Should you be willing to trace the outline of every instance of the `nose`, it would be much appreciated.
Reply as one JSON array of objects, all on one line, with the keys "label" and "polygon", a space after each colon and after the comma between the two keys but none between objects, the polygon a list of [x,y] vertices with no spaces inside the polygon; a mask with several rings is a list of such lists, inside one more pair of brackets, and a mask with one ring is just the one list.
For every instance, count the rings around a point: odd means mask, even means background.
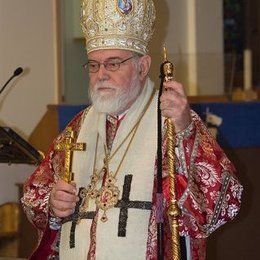
[{"label": "nose", "polygon": [[106,70],[104,65],[102,64],[101,64],[98,72],[97,73],[97,77],[100,81],[104,81],[109,79],[108,71]]}]

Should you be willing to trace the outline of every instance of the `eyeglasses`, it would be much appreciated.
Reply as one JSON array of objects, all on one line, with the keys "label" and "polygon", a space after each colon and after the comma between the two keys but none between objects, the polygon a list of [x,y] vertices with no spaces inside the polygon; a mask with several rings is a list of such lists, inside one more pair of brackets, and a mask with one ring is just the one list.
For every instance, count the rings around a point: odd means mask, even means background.
[{"label": "eyeglasses", "polygon": [[88,61],[87,63],[83,65],[83,68],[88,69],[90,73],[94,73],[98,72],[102,64],[103,66],[104,64],[104,68],[109,71],[117,71],[120,67],[120,65],[133,58],[135,57],[133,56],[130,57],[122,61],[118,62],[111,60],[110,62],[109,60],[102,63],[101,62],[93,61]]}]

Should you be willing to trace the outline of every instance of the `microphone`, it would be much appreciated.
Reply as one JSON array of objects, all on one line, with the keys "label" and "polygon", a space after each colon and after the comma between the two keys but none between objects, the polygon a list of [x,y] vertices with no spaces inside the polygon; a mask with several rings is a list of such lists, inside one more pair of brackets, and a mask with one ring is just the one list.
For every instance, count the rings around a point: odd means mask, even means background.
[{"label": "microphone", "polygon": [[13,75],[9,78],[9,79],[4,85],[1,89],[0,91],[0,95],[1,94],[10,81],[15,77],[19,75],[23,72],[23,68],[19,67],[14,71]]},{"label": "microphone", "polygon": [[16,76],[20,75],[23,71],[23,68],[19,67],[14,71],[13,75]]}]

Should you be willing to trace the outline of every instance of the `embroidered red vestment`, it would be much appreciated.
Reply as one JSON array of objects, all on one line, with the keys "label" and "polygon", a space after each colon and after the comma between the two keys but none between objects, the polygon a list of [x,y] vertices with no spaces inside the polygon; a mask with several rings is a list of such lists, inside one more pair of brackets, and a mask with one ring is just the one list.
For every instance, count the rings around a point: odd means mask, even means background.
[{"label": "embroidered red vestment", "polygon": [[[175,167],[177,176],[176,180],[176,184],[178,203],[182,211],[182,215],[179,220],[180,232],[182,236],[189,237],[190,259],[205,259],[205,251],[206,247],[205,238],[222,225],[235,217],[239,210],[241,199],[242,187],[234,174],[235,170],[233,166],[217,143],[210,135],[198,116],[192,111],[192,123],[187,129],[177,135],[176,159],[176,163]],[[58,244],[60,227],[49,214],[49,200],[50,192],[53,186],[58,179],[58,175],[63,169],[64,158],[62,154],[54,151],[54,144],[61,142],[64,138],[64,133],[61,133],[53,143],[50,148],[44,160],[41,164],[25,183],[22,201],[24,209],[29,219],[39,231],[39,242],[38,247],[33,254],[31,259],[51,259],[59,254]],[[167,175],[167,168],[165,154],[166,140],[164,140],[163,145],[164,158],[163,163],[163,192],[165,200],[165,259],[171,259],[170,254],[170,230],[166,213],[169,201],[169,179]],[[156,260],[156,224],[155,220],[156,210],[156,206],[153,202],[150,218],[150,223],[147,233],[147,255],[146,259]],[[82,111],[69,124],[77,135],[80,129]],[[95,259],[95,252],[88,252],[88,259]],[[154,187],[154,203],[155,199],[156,186]],[[95,243],[94,236],[91,243]],[[156,171],[156,161],[155,163],[155,173]],[[92,244],[91,248],[96,248]]]}]

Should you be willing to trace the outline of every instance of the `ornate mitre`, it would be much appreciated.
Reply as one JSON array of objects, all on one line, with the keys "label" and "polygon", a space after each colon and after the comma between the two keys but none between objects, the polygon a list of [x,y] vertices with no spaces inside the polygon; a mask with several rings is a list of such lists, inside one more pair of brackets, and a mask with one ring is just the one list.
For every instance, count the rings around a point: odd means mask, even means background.
[{"label": "ornate mitre", "polygon": [[155,11],[153,0],[82,0],[81,11],[81,24],[84,35],[86,39],[86,48],[88,53],[95,50],[104,49],[122,49],[134,51],[143,54],[148,54],[148,45],[154,31]]}]

